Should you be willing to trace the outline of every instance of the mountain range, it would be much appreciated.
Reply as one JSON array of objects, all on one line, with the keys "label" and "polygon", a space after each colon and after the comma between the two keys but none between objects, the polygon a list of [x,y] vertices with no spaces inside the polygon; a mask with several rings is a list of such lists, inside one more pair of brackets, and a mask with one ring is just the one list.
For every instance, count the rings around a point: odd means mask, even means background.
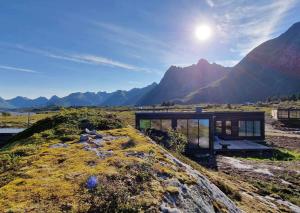
[{"label": "mountain range", "polygon": [[49,100],[44,97],[40,97],[35,99],[31,99],[24,97],[19,96],[12,99],[6,100],[0,98],[0,108],[4,109],[11,108],[25,108],[53,106],[62,106],[66,107],[71,106],[117,106],[132,105],[136,105],[139,99],[150,91],[157,86],[156,82],[143,88],[135,88],[128,91],[123,90],[119,90],[114,92],[109,93],[105,92],[100,92],[96,93],[92,92],[80,93],[82,92],[73,93],[67,96],[61,98],[57,96],[52,96]]},{"label": "mountain range", "polygon": [[154,83],[143,88],[135,88],[128,91],[120,90],[110,93],[104,92],[92,93],[94,92],[79,93],[73,93],[67,96],[61,98],[54,96],[48,100],[43,97],[35,99],[30,99],[23,97],[18,97],[8,100],[0,99],[0,108],[22,108],[26,107],[59,106],[112,106],[135,105],[146,105],[159,104],[166,101],[171,101],[184,104],[191,104],[203,102],[210,103],[238,103],[262,101],[272,96],[285,96],[293,94],[300,93],[300,21],[291,26],[287,31],[276,38],[267,41],[255,48],[242,59],[238,64],[233,67],[224,67],[214,63],[210,63],[204,59],[200,59],[197,64],[185,67],[181,67],[171,66],[164,75],[159,84]]}]

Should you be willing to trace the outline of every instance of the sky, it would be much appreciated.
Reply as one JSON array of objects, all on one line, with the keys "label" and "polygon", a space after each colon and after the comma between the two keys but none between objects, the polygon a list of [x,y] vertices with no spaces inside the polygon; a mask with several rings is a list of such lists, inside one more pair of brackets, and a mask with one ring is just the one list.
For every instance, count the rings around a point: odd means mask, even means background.
[{"label": "sky", "polygon": [[[83,92],[114,91],[119,89],[126,90],[136,87],[143,87],[154,82],[159,82],[165,72],[171,65],[186,66],[197,63],[200,58],[226,66],[233,66],[240,60],[252,49],[266,40],[276,37],[287,30],[294,23],[300,21],[300,0],[294,0],[191,0],[77,0],[13,0],[0,0],[0,97],[7,99],[17,96],[25,96],[31,98],[42,96],[49,98],[53,95],[57,95],[61,97],[73,92]],[[211,36],[206,41],[201,41],[195,37],[195,28],[202,25],[210,26]]]}]

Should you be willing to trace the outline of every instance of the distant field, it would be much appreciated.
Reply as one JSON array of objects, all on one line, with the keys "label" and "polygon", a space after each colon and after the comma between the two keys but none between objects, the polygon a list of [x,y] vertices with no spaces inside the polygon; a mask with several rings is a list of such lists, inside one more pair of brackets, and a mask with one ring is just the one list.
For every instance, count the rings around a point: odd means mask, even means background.
[{"label": "distant field", "polygon": [[[157,110],[180,111],[194,111],[196,107],[201,107],[205,111],[264,111],[268,117],[271,115],[271,110],[277,106],[286,107],[300,107],[300,101],[294,102],[296,101],[285,101],[287,102],[276,103],[270,104],[262,103],[246,105],[240,104],[213,104],[183,105],[179,105],[171,106],[167,107],[158,105],[154,106],[149,106],[140,108],[126,107],[109,107],[105,108],[101,107],[92,107],[86,108],[102,109],[112,112],[116,112],[126,123],[128,125],[135,126],[134,116],[134,112],[140,110]],[[28,119],[27,115],[18,115],[4,116],[0,114],[0,127],[15,127],[26,128],[27,126]],[[30,115],[30,124],[32,124],[39,120],[43,119],[43,118],[55,115],[58,112],[38,112],[40,113]]]},{"label": "distant field", "polygon": [[[0,128],[5,127],[13,127],[26,128],[28,124],[28,115],[23,115],[25,114],[20,115],[16,115],[4,116],[0,114]],[[31,114],[29,118],[29,123],[30,125],[38,121],[47,117],[55,115],[58,112],[49,112],[45,113]]]}]

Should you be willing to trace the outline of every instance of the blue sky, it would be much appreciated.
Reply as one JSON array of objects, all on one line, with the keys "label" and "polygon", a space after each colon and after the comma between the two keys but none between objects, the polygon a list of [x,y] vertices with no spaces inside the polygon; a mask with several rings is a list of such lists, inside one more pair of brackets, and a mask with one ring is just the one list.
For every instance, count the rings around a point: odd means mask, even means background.
[{"label": "blue sky", "polygon": [[[0,97],[9,98],[19,95],[34,98],[40,96],[50,97],[53,95],[64,96],[72,92],[99,91],[113,91],[119,89],[129,89],[135,87],[142,87],[155,81],[158,82],[170,65],[186,66],[195,63],[201,58],[227,66],[233,66],[252,49],[259,44],[284,32],[294,23],[300,20],[300,0],[261,0],[257,1],[229,0],[150,0],[91,0],[87,1],[77,0],[25,0],[0,0]],[[200,42],[195,37],[195,28],[202,23],[210,26],[212,30],[212,36],[209,40]]]}]

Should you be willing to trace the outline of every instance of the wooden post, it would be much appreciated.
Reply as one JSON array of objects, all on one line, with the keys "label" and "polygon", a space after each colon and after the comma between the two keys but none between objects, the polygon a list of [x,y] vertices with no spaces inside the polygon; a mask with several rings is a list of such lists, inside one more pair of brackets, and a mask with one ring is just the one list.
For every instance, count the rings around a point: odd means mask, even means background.
[{"label": "wooden post", "polygon": [[30,112],[28,112],[28,119],[27,128],[29,128],[30,122]]}]

